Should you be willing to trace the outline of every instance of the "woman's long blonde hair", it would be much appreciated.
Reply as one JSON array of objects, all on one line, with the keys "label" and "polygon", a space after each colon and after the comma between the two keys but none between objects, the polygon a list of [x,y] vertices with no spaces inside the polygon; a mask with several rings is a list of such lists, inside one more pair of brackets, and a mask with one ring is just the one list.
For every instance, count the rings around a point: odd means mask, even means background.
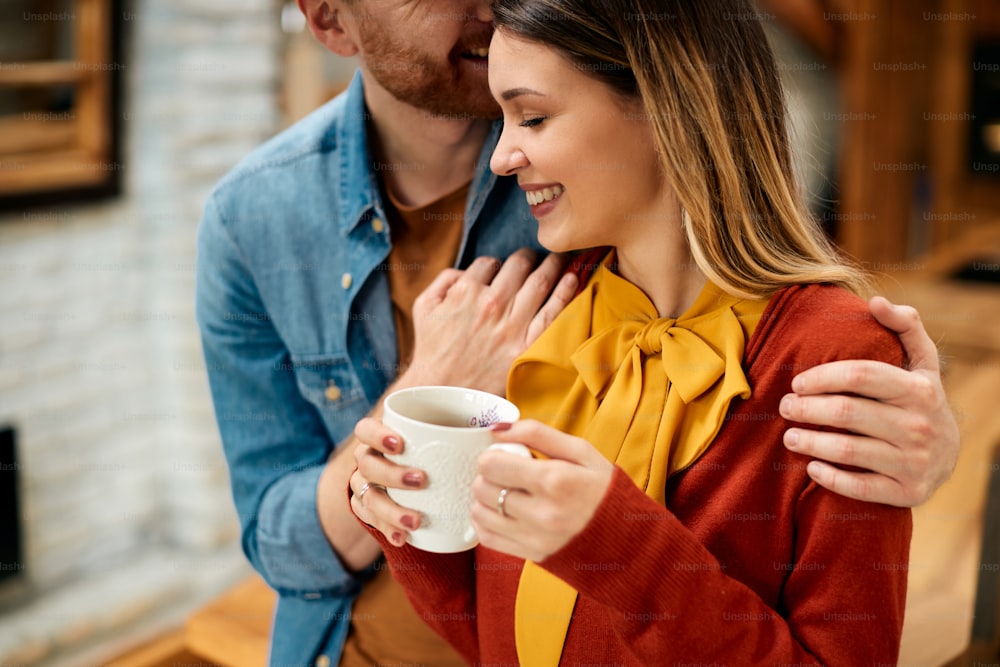
[{"label": "woman's long blonde hair", "polygon": [[841,257],[806,210],[793,175],[782,88],[774,56],[753,6],[744,0],[494,0],[496,28],[518,37],[555,48],[580,70],[601,81],[626,98],[639,98],[654,129],[662,167],[683,208],[685,232],[695,261],[710,280],[734,295],[753,298],[764,297],[789,284],[833,283],[863,294],[869,290],[866,275]]}]

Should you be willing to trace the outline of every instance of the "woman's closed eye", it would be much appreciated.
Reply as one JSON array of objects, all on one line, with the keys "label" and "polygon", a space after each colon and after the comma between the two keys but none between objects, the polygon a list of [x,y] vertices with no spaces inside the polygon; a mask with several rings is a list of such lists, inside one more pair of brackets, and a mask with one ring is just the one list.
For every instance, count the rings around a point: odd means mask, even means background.
[{"label": "woman's closed eye", "polygon": [[539,126],[547,117],[541,116],[536,116],[538,117],[527,118],[521,121],[519,124],[522,127],[530,128]]}]

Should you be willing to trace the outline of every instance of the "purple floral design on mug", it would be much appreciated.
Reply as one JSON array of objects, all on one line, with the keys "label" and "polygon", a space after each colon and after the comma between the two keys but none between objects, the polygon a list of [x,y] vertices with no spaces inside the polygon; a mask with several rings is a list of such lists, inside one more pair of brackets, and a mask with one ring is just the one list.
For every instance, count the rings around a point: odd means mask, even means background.
[{"label": "purple floral design on mug", "polygon": [[498,422],[499,418],[498,410],[497,406],[493,406],[476,417],[474,416],[469,419],[469,427],[486,427]]}]

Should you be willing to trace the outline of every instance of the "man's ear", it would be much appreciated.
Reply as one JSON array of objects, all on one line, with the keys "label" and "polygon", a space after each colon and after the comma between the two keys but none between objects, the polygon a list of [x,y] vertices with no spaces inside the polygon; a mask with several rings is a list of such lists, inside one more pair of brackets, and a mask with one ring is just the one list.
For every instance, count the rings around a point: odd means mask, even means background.
[{"label": "man's ear", "polygon": [[345,23],[351,20],[342,0],[297,0],[297,5],[303,13],[314,36],[329,50],[338,55],[346,57],[355,56],[358,52],[358,47],[349,31],[345,29]]}]

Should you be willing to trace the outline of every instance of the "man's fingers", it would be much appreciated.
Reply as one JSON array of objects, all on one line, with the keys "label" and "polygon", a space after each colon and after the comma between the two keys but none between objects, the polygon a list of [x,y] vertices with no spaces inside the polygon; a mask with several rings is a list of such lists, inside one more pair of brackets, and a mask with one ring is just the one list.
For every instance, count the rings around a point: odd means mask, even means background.
[{"label": "man's fingers", "polygon": [[845,471],[819,461],[812,461],[807,466],[807,473],[816,483],[833,492],[846,497],[868,502],[876,499],[880,502],[900,507],[908,507],[912,505],[906,497],[904,488],[893,479],[873,473]]},{"label": "man's fingers", "polygon": [[904,458],[898,449],[883,441],[844,433],[822,432],[794,428],[787,430],[784,436],[784,444],[790,451],[836,464],[858,467],[896,479],[907,474],[908,470]]},{"label": "man's fingers", "polygon": [[414,310],[426,309],[434,307],[443,301],[449,289],[463,276],[463,272],[455,269],[444,269],[418,297],[414,304]]},{"label": "man's fingers", "polygon": [[510,255],[500,268],[490,284],[491,295],[497,302],[506,304],[512,301],[525,283],[534,268],[537,258],[535,253],[527,248],[521,248]]},{"label": "man's fingers", "polygon": [[511,309],[511,318],[529,327],[536,315],[546,302],[553,290],[558,283],[566,262],[566,255],[553,253],[547,256],[539,266],[519,285],[516,293],[513,298],[513,305]]},{"label": "man's fingers", "polygon": [[910,369],[931,371],[935,374],[939,373],[939,363],[938,350],[924,328],[918,311],[912,307],[893,304],[883,297],[872,297],[869,303],[872,314],[879,323],[897,333],[904,347]]},{"label": "man's fingers", "polygon": [[835,395],[801,396],[794,394],[786,394],[779,404],[780,415],[788,420],[816,426],[828,426],[852,431],[869,437],[887,441],[898,445],[908,443],[900,442],[901,435],[910,436],[912,431],[907,421],[908,413],[904,410],[888,404],[860,397]]},{"label": "man's fingers", "polygon": [[869,360],[841,360],[827,363],[807,369],[794,377],[792,383],[792,390],[801,396],[824,394],[843,394],[847,393],[861,395],[871,399],[890,402],[903,401],[907,398],[911,389],[911,372],[884,362]]},{"label": "man's fingers", "polygon": [[491,284],[501,267],[501,261],[495,258],[486,256],[476,258],[462,274],[463,278],[474,281],[481,284],[487,285]]},{"label": "man's fingers", "polygon": [[533,317],[528,329],[526,337],[526,345],[533,343],[575,296],[579,283],[578,277],[572,273],[567,273],[562,276],[546,302]]}]

